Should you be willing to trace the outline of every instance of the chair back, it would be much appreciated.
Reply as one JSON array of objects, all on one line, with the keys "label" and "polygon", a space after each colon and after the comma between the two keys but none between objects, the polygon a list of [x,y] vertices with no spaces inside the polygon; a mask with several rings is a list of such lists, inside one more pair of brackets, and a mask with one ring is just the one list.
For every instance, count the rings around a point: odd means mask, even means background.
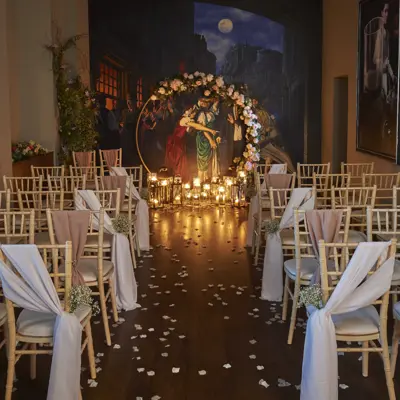
[{"label": "chair back", "polygon": [[393,209],[376,208],[368,207],[367,210],[367,233],[368,241],[373,241],[376,237],[381,240],[389,240],[393,238],[400,239],[400,209],[395,208]]},{"label": "chair back", "polygon": [[341,162],[341,174],[350,174],[352,178],[351,181],[351,185],[357,187],[362,186],[362,178],[364,174],[372,174],[374,171],[374,162],[368,163],[347,163]]},{"label": "chair back", "polygon": [[132,177],[132,181],[137,190],[139,190],[138,191],[140,195],[143,187],[143,167],[141,164],[140,166],[124,167],[128,174],[128,175]]},{"label": "chair back", "polygon": [[93,151],[83,152],[76,152],[74,151],[72,152],[73,162],[74,167],[95,167],[96,165],[96,153],[94,149]]},{"label": "chair back", "polygon": [[305,164],[297,163],[297,171],[298,187],[313,187],[313,174],[330,174],[330,163],[320,164]]},{"label": "chair back", "polygon": [[99,150],[100,157],[100,161],[101,173],[103,176],[105,172],[110,170],[111,167],[122,167],[122,148],[118,149],[104,150]]},{"label": "chair back", "polygon": [[10,210],[19,210],[19,204],[17,194],[18,190],[25,191],[43,191],[43,176],[35,177],[11,177],[3,176],[3,180],[4,188],[10,190]]},{"label": "chair back", "polygon": [[400,173],[396,173],[392,174],[363,174],[362,181],[362,185],[365,187],[377,186],[375,206],[377,208],[390,208],[393,202],[393,187],[396,187],[400,185]]},{"label": "chair back", "polygon": [[30,244],[34,244],[35,224],[35,214],[34,210],[20,211],[2,211],[0,213],[0,243],[5,244],[15,244],[19,243]]},{"label": "chair back", "polygon": [[43,176],[43,178],[46,182],[48,176],[55,177],[64,177],[65,170],[65,166],[53,166],[45,167],[33,166],[32,164],[31,169],[31,173],[32,177],[38,177]]},{"label": "chair back", "polygon": [[271,213],[271,219],[281,219],[289,203],[292,194],[293,188],[283,189],[278,189],[271,187],[268,189],[270,205]]}]

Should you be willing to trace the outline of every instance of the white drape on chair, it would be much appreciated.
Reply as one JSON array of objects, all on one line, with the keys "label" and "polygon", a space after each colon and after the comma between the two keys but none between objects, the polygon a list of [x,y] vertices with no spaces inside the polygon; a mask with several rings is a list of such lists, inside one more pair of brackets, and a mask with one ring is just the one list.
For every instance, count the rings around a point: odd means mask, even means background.
[{"label": "white drape on chair", "polygon": [[271,301],[281,301],[283,293],[283,256],[282,243],[280,233],[282,230],[293,226],[294,222],[294,214],[293,209],[296,208],[302,210],[310,210],[314,208],[314,198],[311,188],[297,188],[293,190],[291,197],[280,222],[279,232],[272,234],[266,234],[266,244],[263,270],[261,299]]},{"label": "white drape on chair", "polygon": [[[127,178],[126,189],[126,195],[131,197],[138,202],[135,211],[136,217],[137,215],[137,220],[135,224],[139,242],[140,250],[146,251],[150,250],[149,220],[149,214],[148,205],[146,201],[141,198],[139,193],[134,185],[129,185],[129,181]],[[112,167],[110,173],[119,176],[128,176],[126,169],[122,167]],[[130,186],[131,193],[129,193],[129,188]]]},{"label": "white drape on chair", "polygon": [[332,320],[332,315],[350,312],[370,305],[390,289],[394,263],[394,258],[389,259],[381,266],[379,270],[369,277],[365,282],[361,284],[367,274],[376,263],[380,256],[386,256],[391,242],[364,242],[359,244],[344,273],[337,286],[323,309],[309,309],[311,315],[308,321],[304,351],[301,390],[301,400],[338,400],[338,377],[337,344],[334,324]]},{"label": "white drape on chair", "polygon": [[249,208],[248,217],[247,230],[246,245],[250,247],[252,246],[252,242],[254,227],[254,214],[258,212],[258,196],[256,195],[251,198]]},{"label": "white drape on chair", "polygon": [[[137,303],[137,285],[134,273],[128,238],[124,235],[116,232],[113,227],[110,217],[105,212],[104,217],[104,230],[108,233],[113,235],[112,252],[112,259],[115,269],[114,277],[115,281],[116,298],[118,308],[126,311],[133,310],[140,307]],[[92,190],[79,190],[75,200],[75,206],[77,210],[84,210],[88,209],[95,211],[99,211],[101,207],[100,201]]]},{"label": "white drape on chair", "polygon": [[79,320],[75,315],[63,311],[58,295],[37,247],[33,245],[2,245],[1,248],[23,279],[18,276],[0,260],[0,276],[5,296],[19,306],[35,312],[55,314],[53,354],[47,398],[49,400],[78,400],[80,391],[81,349],[82,327]]},{"label": "white drape on chair", "polygon": [[287,165],[285,164],[272,164],[270,169],[268,173],[269,174],[286,174],[287,172]]}]

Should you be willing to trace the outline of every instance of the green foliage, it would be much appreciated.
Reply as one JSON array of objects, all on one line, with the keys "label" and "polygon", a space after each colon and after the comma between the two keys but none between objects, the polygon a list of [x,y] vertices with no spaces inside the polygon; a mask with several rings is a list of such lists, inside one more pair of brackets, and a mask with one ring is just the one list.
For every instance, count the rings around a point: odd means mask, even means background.
[{"label": "green foliage", "polygon": [[62,42],[58,40],[58,42],[45,47],[52,53],[53,59],[53,71],[56,85],[58,110],[58,129],[61,139],[61,145],[60,160],[67,164],[70,162],[72,151],[92,151],[96,146],[97,141],[96,120],[95,93],[89,90],[82,82],[80,76],[70,77],[68,65],[65,63],[64,58],[66,51],[75,47],[77,42],[83,35],[76,35]]}]

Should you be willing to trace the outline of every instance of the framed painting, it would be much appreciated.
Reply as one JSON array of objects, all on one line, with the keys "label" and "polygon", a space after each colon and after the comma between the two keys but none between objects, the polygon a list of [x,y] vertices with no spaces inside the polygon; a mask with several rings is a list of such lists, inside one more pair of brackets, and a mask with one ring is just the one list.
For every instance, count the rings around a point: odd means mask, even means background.
[{"label": "framed painting", "polygon": [[398,125],[399,107],[398,100],[399,86],[398,82],[399,72],[399,0],[362,0],[359,4],[358,50],[357,129],[357,149],[400,162],[400,153],[398,147]]}]

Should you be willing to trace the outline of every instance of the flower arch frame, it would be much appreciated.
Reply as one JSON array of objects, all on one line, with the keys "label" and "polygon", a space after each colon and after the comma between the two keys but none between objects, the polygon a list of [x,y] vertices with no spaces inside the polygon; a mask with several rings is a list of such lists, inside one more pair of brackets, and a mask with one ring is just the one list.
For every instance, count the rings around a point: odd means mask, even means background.
[{"label": "flower arch frame", "polygon": [[223,77],[197,71],[193,73],[185,73],[172,78],[167,78],[159,82],[154,92],[143,106],[138,118],[136,128],[136,143],[140,159],[147,170],[149,171],[142,157],[139,146],[139,126],[143,112],[150,101],[167,100],[181,94],[202,91],[204,97],[213,98],[218,98],[227,105],[232,106],[237,106],[238,116],[243,122],[245,126],[245,132],[246,146],[241,158],[236,163],[238,171],[245,171],[249,173],[255,170],[257,164],[260,159],[260,150],[259,143],[261,139],[261,126],[256,115],[252,99],[246,95],[242,85],[225,84]]}]

